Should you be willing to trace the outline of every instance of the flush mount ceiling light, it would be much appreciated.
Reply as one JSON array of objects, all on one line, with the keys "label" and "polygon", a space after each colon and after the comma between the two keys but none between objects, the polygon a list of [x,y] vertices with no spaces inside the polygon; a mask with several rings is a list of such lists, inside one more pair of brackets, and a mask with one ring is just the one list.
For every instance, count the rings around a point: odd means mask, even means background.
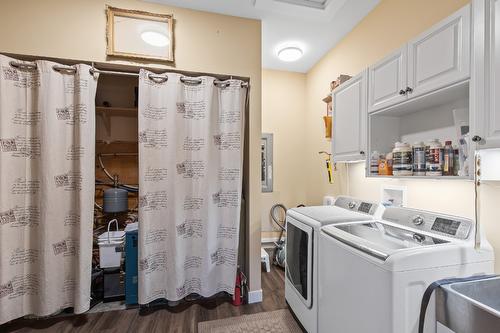
[{"label": "flush mount ceiling light", "polygon": [[146,31],[141,33],[141,39],[148,44],[157,47],[164,47],[168,45],[170,41],[169,42],[169,38],[165,35],[161,33],[154,31]]},{"label": "flush mount ceiling light", "polygon": [[281,49],[277,52],[277,54],[279,59],[286,62],[292,62],[297,60],[301,58],[303,54],[303,52],[301,48],[297,47],[285,47]]}]

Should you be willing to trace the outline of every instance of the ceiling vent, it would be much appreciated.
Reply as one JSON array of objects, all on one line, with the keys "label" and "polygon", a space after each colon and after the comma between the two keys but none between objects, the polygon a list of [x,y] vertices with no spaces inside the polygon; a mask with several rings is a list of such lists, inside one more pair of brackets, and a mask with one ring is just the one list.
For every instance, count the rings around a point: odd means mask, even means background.
[{"label": "ceiling vent", "polygon": [[318,9],[325,9],[328,4],[331,0],[274,0],[274,1],[292,4],[294,5]]}]

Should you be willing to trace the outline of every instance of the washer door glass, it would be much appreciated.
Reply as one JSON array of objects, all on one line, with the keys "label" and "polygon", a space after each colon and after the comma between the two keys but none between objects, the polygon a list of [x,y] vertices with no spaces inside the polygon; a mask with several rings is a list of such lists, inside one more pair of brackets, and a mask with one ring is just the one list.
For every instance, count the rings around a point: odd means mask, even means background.
[{"label": "washer door glass", "polygon": [[289,219],[287,226],[286,257],[286,272],[287,278],[301,297],[306,305],[310,306],[311,302],[312,270],[312,233],[313,231],[311,227],[297,222],[293,219]]}]

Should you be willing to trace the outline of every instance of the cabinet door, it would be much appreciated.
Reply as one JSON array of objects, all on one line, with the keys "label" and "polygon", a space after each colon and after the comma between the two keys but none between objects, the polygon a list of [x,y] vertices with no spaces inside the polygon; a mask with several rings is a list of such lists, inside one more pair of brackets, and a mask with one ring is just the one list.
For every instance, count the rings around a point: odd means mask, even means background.
[{"label": "cabinet door", "polygon": [[470,55],[471,51],[470,44],[470,5],[467,5],[413,40],[408,43],[408,86],[413,90],[409,90],[408,97],[411,98],[444,87],[462,80],[467,79],[470,75]]},{"label": "cabinet door", "polygon": [[484,77],[486,78],[484,90],[484,96],[485,104],[476,109],[478,122],[477,126],[479,131],[479,134],[482,139],[478,148],[500,148],[500,52],[500,0],[487,0],[485,4],[485,14],[484,18],[486,22],[485,45],[486,54],[484,64]]},{"label": "cabinet door", "polygon": [[344,83],[334,91],[333,96],[334,107],[333,112],[333,124],[332,147],[333,160],[337,162],[340,161],[347,161],[364,160],[366,148],[367,96],[367,72],[366,70]]},{"label": "cabinet door", "polygon": [[369,97],[368,108],[369,112],[375,111],[398,103],[407,99],[405,92],[407,85],[407,50],[406,46],[394,52],[377,63],[369,67],[369,71],[368,75],[369,85],[368,91]]}]

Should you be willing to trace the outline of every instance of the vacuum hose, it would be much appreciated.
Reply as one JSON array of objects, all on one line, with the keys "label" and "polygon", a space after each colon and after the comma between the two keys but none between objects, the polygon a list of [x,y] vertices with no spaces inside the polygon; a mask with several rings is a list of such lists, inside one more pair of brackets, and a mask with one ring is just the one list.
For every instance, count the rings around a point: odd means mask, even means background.
[{"label": "vacuum hose", "polygon": [[[272,206],[270,214],[272,219],[280,229],[281,229],[282,233],[286,230],[286,218],[281,220],[279,215],[278,217],[278,209],[280,209],[282,214],[281,216],[285,217],[286,215],[287,208],[282,204],[276,204]],[[281,235],[280,238],[281,240]]]},{"label": "vacuum hose", "polygon": [[283,238],[284,233],[286,230],[286,214],[287,208],[282,204],[276,204],[272,206],[270,213],[271,217],[274,222],[281,230],[278,240],[275,244],[275,248],[274,257],[273,263],[284,268],[285,266],[286,250],[285,245],[285,241]]}]

